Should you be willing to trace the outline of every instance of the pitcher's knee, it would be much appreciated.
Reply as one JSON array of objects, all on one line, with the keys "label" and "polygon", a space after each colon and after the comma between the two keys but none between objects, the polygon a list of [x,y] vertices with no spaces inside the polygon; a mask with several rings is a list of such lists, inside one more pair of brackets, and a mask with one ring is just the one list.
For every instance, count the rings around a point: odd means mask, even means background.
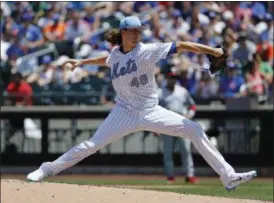
[{"label": "pitcher's knee", "polygon": [[190,120],[188,124],[189,124],[188,128],[190,128],[191,134],[193,136],[203,136],[204,132],[203,134],[203,130],[200,124],[194,121],[192,121]]}]

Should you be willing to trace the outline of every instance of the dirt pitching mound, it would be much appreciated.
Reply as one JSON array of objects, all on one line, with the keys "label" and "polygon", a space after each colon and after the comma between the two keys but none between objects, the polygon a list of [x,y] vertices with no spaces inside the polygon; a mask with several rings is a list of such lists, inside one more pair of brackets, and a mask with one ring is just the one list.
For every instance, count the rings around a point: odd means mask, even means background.
[{"label": "dirt pitching mound", "polygon": [[232,199],[191,195],[184,195],[168,192],[161,192],[136,189],[122,188],[106,187],[90,186],[43,182],[45,183],[32,183],[24,181],[7,179],[9,180],[1,180],[1,203],[13,203],[17,202],[24,203],[63,203],[61,202],[70,203],[86,203],[90,202],[97,203],[171,203],[169,202],[176,203],[261,203],[261,201],[243,200]]}]

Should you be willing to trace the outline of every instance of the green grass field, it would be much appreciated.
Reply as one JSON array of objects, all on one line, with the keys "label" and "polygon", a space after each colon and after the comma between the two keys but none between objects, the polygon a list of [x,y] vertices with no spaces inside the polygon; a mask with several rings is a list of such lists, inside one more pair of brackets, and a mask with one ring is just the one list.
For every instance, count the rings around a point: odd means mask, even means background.
[{"label": "green grass field", "polygon": [[177,182],[169,186],[164,180],[144,180],[146,179],[138,180],[133,179],[123,180],[104,180],[106,179],[98,180],[73,180],[50,180],[50,182],[54,182],[74,184],[85,185],[106,186],[110,186],[132,188],[145,189],[163,191],[174,192],[184,194],[193,194],[210,196],[214,196],[245,199],[262,200],[266,201],[273,202],[273,180],[269,179],[255,179],[245,184],[243,184],[236,189],[236,191],[228,192],[225,190],[221,183],[218,179],[204,178],[200,179],[199,183],[195,185],[191,184],[187,184],[182,180],[177,180]]}]

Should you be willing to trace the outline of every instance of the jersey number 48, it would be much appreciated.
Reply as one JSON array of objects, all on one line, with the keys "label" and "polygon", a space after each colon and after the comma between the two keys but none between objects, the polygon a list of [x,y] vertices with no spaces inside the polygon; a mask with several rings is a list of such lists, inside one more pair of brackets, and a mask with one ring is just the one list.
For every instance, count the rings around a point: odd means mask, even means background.
[{"label": "jersey number 48", "polygon": [[146,74],[142,74],[144,75],[140,75],[139,79],[139,81],[137,77],[134,77],[132,80],[130,84],[133,88],[134,86],[138,88],[140,85],[140,84],[142,85],[146,85],[148,82],[148,78]]}]

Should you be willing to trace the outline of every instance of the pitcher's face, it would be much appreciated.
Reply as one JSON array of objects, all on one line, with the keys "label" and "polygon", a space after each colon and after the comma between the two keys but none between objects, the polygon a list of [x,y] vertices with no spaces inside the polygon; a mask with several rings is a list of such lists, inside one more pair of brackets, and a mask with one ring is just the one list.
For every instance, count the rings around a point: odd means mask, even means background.
[{"label": "pitcher's face", "polygon": [[140,42],[141,38],[141,33],[142,31],[140,29],[136,28],[134,29],[130,29],[122,30],[122,35],[125,41],[132,46],[135,46]]}]

